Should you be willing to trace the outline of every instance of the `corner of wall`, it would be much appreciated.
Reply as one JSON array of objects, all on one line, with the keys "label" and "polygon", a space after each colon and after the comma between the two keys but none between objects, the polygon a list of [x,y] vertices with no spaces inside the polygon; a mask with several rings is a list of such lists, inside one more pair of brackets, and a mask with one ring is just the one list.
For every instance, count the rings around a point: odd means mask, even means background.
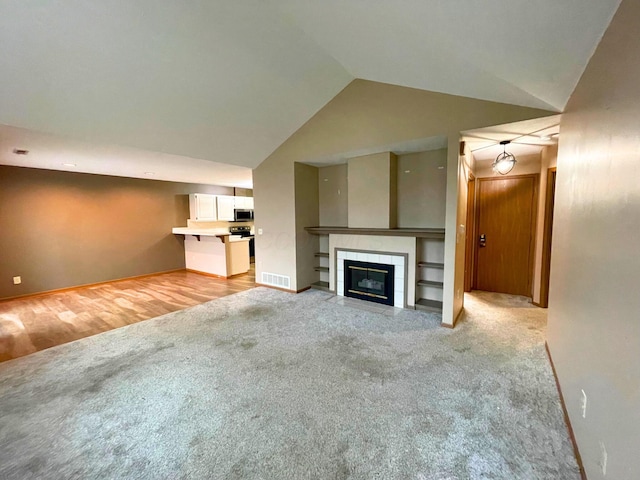
[{"label": "corner of wall", "polygon": [[459,147],[459,132],[453,132],[448,135],[447,168],[446,208],[445,221],[444,273],[443,282],[443,301],[442,324],[453,326],[456,319],[462,307],[461,301],[456,298],[456,260],[459,241],[457,233],[458,209],[459,195],[458,190],[460,166],[460,159],[458,155]]},{"label": "corner of wall", "polygon": [[398,161],[397,157],[394,153],[390,153],[389,161],[390,163],[390,173],[389,198],[390,202],[389,209],[389,228],[397,228],[398,224],[398,204],[397,181],[397,169]]},{"label": "corner of wall", "polygon": [[295,194],[294,199],[296,239],[296,277],[292,289],[300,290],[308,287],[317,280],[317,273],[315,269],[315,254],[319,249],[319,237],[308,233],[304,227],[317,226],[319,222],[319,200],[318,167],[295,162],[294,167],[294,174]]},{"label": "corner of wall", "polygon": [[295,284],[296,263],[295,240],[295,214],[294,163],[285,157],[270,156],[253,171],[255,207],[255,229],[264,232],[255,237],[256,280],[259,284],[263,272],[273,273],[290,277],[292,281],[291,285]]}]

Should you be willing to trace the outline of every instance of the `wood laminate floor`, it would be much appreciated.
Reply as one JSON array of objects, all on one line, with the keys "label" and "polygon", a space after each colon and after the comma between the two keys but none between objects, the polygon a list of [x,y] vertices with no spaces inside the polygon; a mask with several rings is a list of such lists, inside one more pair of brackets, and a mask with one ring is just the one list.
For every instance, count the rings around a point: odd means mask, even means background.
[{"label": "wood laminate floor", "polygon": [[225,280],[185,271],[162,274],[136,279],[117,281],[90,287],[83,287],[67,291],[0,302],[0,362],[26,355],[34,352],[183,309],[214,299],[255,287],[255,272],[253,264],[249,273]]}]

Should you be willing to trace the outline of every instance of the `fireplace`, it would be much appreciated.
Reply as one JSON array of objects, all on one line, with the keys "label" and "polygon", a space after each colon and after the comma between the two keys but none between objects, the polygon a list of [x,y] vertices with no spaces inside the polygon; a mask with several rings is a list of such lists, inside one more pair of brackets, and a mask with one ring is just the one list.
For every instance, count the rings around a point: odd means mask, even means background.
[{"label": "fireplace", "polygon": [[394,305],[394,265],[383,264],[349,260],[344,260],[344,295],[346,296],[392,306]]}]

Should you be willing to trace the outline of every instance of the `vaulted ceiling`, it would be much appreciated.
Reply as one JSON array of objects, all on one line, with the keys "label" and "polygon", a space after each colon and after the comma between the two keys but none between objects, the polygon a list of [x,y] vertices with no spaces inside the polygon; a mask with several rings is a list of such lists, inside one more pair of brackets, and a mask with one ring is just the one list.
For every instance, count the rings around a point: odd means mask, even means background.
[{"label": "vaulted ceiling", "polygon": [[405,0],[395,1],[369,0],[111,0],[0,1],[0,124],[81,141],[124,146],[171,154],[162,160],[180,169],[179,156],[254,168],[352,80],[358,78],[495,101],[561,111],[621,0],[482,0]]}]

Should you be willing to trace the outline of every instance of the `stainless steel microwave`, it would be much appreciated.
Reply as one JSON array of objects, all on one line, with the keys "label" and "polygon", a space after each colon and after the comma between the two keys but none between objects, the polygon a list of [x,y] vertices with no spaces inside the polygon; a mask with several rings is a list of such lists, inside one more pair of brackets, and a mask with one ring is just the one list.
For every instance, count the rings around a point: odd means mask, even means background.
[{"label": "stainless steel microwave", "polygon": [[251,209],[234,209],[234,220],[237,221],[252,221],[254,218],[254,211]]}]

